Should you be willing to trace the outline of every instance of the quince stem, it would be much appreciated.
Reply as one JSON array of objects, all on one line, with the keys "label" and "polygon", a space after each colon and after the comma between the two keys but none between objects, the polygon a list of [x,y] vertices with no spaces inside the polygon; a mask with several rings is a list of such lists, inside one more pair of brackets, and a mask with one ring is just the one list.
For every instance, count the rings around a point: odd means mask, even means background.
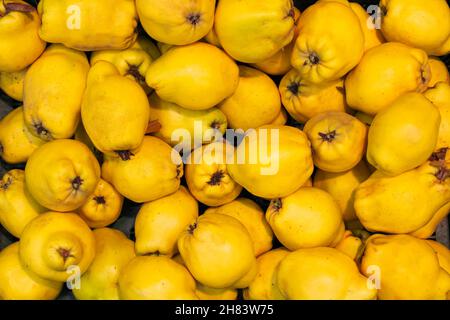
[{"label": "quince stem", "polygon": [[0,12],[0,17],[2,17],[6,15],[11,12],[20,12],[25,13],[32,12],[36,10],[35,7],[27,3],[21,3],[11,2],[5,3],[5,0],[3,0],[3,5],[5,9],[5,12],[3,13]]},{"label": "quince stem", "polygon": [[159,132],[161,130],[162,126],[159,122],[158,120],[153,120],[149,122],[146,130],[146,134],[150,134]]}]

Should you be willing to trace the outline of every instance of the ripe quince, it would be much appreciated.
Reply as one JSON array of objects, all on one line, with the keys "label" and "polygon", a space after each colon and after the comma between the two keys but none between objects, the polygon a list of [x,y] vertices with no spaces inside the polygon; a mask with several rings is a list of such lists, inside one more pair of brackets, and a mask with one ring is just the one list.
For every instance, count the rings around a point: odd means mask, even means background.
[{"label": "ripe quince", "polygon": [[264,73],[258,70],[244,66],[239,66],[239,72],[240,78],[238,86],[234,94],[222,101],[218,106],[222,112],[226,115],[228,122],[228,126],[233,129],[241,129],[245,131],[250,128],[256,128],[271,123],[279,114],[281,110],[281,106],[280,95],[277,87],[273,80]]},{"label": "ripe quince", "polygon": [[68,47],[84,51],[91,51],[111,49],[124,49],[128,48],[133,44],[137,37],[137,32],[138,18],[134,0],[120,0],[116,1],[112,4],[110,0],[43,0],[39,2],[38,9],[42,22],[39,32],[40,37],[48,42],[55,43],[61,43]]},{"label": "ripe quince", "polygon": [[333,1],[319,1],[309,7],[303,12],[299,21],[299,34],[292,55],[291,62],[293,67],[298,70],[303,78],[312,83],[321,84],[340,79],[358,64],[362,57],[364,52],[364,35],[358,17],[348,5]]},{"label": "ripe quince", "polygon": [[133,241],[129,240],[121,231],[109,228],[102,228],[92,231],[95,238],[95,257],[87,270],[80,278],[79,288],[75,287],[72,291],[76,299],[81,300],[119,300],[119,293],[118,282],[120,273],[124,268],[135,256]]},{"label": "ripe quince", "polygon": [[326,191],[312,187],[302,187],[289,196],[272,200],[266,212],[266,219],[271,227],[277,238],[284,246],[290,250],[296,250],[302,248],[307,248],[325,246],[334,246],[342,239],[345,229],[340,208],[335,200]]},{"label": "ripe quince", "polygon": [[26,68],[34,62],[42,53],[45,50],[46,44],[39,36],[38,32],[41,22],[36,9],[31,5],[24,1],[16,0],[5,0],[0,3],[0,72],[18,72]]},{"label": "ripe quince", "polygon": [[353,116],[343,112],[327,112],[316,115],[305,124],[304,131],[311,142],[313,153],[313,160],[315,165],[322,170],[329,172],[344,172],[349,170],[356,166],[362,159],[366,150],[367,126]]},{"label": "ripe quince", "polygon": [[118,192],[130,200],[141,203],[155,200],[167,195],[171,194],[178,190],[180,184],[180,180],[183,175],[183,164],[180,155],[176,152],[167,144],[158,138],[149,136],[145,136],[140,147],[134,152],[127,153],[127,159],[122,159],[115,156],[105,156],[105,160],[102,165],[102,178],[112,184]]},{"label": "ripe quince", "polygon": [[140,209],[136,217],[135,224],[135,233],[136,237],[135,250],[138,255],[145,255],[152,254],[172,256],[177,253],[177,240],[181,233],[190,225],[194,223],[198,217],[198,204],[195,199],[183,185],[176,192],[164,197],[143,204]]},{"label": "ripe quince", "polygon": [[97,149],[110,156],[120,157],[122,159],[127,159],[130,153],[137,149],[141,144],[148,126],[150,109],[148,100],[144,91],[140,85],[134,81],[124,76],[120,75],[119,71],[112,63],[105,61],[99,61],[90,69],[88,78],[86,91],[84,95],[81,110],[81,115],[84,128]]},{"label": "ripe quince", "polygon": [[46,140],[71,138],[75,132],[80,118],[80,112],[82,99],[86,84],[87,77],[89,69],[89,64],[85,54],[75,50],[67,48],[61,45],[51,45],[27,71],[24,81],[24,116],[25,122],[30,131],[36,136]]},{"label": "ripe quince", "polygon": [[197,41],[204,37],[211,29],[214,23],[214,19],[216,0],[196,0],[192,1],[176,0],[167,0],[163,1],[157,0],[137,0],[136,5],[137,11],[142,25],[146,32],[155,40],[169,44],[178,45],[186,45]]},{"label": "ripe quince", "polygon": [[75,210],[83,205],[88,198],[94,191],[100,179],[100,167],[97,160],[88,147],[79,141],[66,139],[61,139],[49,142],[43,145],[33,152],[27,162],[25,169],[25,179],[27,187],[33,197],[43,206],[49,209],[63,212]]},{"label": "ripe quince", "polygon": [[25,182],[25,174],[23,170],[17,169],[13,169],[6,173],[0,181],[0,223],[7,231],[17,238],[19,238],[27,224],[41,213],[48,211],[36,202],[27,189]]},{"label": "ripe quince", "polygon": [[[441,118],[438,108],[420,93],[408,93],[401,96],[397,99],[387,108],[377,114],[373,120],[368,133],[367,154],[367,159],[369,163],[379,170],[390,175],[397,175],[415,168],[424,163],[428,159],[435,149],[437,143]],[[423,121],[426,117],[427,121]]]},{"label": "ripe quince", "polygon": [[375,47],[367,51],[364,55],[361,61],[347,76],[345,82],[345,90],[347,102],[350,107],[356,110],[361,111],[370,115],[375,115],[390,105],[400,96],[408,92],[424,92],[427,88],[431,77],[427,54],[422,50],[411,47],[400,43],[388,42]]},{"label": "ripe quince", "polygon": [[294,6],[292,0],[277,0],[267,1],[263,3],[257,0],[249,0],[244,2],[239,0],[221,0],[218,4],[215,17],[215,22],[214,27],[221,45],[228,54],[238,61],[248,63],[257,63],[271,57],[284,47],[290,43],[294,36]]}]

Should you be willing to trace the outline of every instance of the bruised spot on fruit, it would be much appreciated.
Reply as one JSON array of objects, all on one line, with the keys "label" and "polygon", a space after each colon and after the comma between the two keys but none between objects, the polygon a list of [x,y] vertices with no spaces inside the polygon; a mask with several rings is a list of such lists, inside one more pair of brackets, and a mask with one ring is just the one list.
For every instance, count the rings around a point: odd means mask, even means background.
[{"label": "bruised spot on fruit", "polygon": [[0,181],[0,188],[4,190],[7,190],[12,183],[13,182],[11,178],[12,177],[8,177],[7,181],[6,182],[2,181]]},{"label": "bruised spot on fruit", "polygon": [[279,212],[277,211],[281,210],[282,206],[282,200],[279,198],[275,199],[274,198],[271,202],[271,206],[274,211]]},{"label": "bruised spot on fruit", "polygon": [[104,196],[96,196],[92,199],[99,205],[107,204],[106,203],[106,201]]},{"label": "bruised spot on fruit", "polygon": [[115,153],[122,159],[120,160],[126,161],[130,160],[133,155],[134,157],[134,155],[131,151],[127,150],[122,150],[118,151],[115,151]]},{"label": "bruised spot on fruit", "polygon": [[207,183],[212,186],[220,185],[221,182],[225,175],[223,171],[221,170],[219,170],[217,171],[211,175],[210,179]]},{"label": "bruised spot on fruit", "polygon": [[197,25],[198,25],[201,19],[201,17],[200,13],[191,13],[186,16],[186,20],[195,27]]},{"label": "bruised spot on fruit", "polygon": [[2,144],[0,142],[0,157],[4,152],[4,148]]},{"label": "bruised spot on fruit", "polygon": [[336,135],[336,130],[333,130],[333,131],[326,133],[319,132],[318,134],[322,140],[327,142],[331,142],[335,139]]},{"label": "bruised spot on fruit", "polygon": [[42,122],[37,121],[39,122],[35,122],[33,125],[36,132],[39,136],[45,138],[43,139],[50,138],[51,138],[51,135],[48,129],[45,128],[42,123]]},{"label": "bruised spot on fruit", "polygon": [[135,78],[138,83],[143,84],[145,83],[145,78],[139,71],[139,66],[135,65],[128,64],[129,67],[125,75],[130,75],[134,78]]},{"label": "bruised spot on fruit", "polygon": [[190,225],[189,224],[188,231],[191,235],[192,233],[193,235],[194,230],[197,228],[197,224],[196,222],[194,223]]},{"label": "bruised spot on fruit", "polygon": [[58,253],[62,258],[64,262],[65,263],[69,257],[73,257],[73,255],[71,253],[70,249],[62,248],[58,248],[57,251]]},{"label": "bruised spot on fruit", "polygon": [[292,81],[287,87],[288,91],[292,93],[293,95],[297,96],[299,93],[300,83],[298,82]]},{"label": "bruised spot on fruit", "polygon": [[435,176],[441,183],[445,181],[449,176],[450,178],[450,170],[447,168],[445,160],[448,149],[449,148],[442,148],[433,153],[429,159],[430,163],[430,165],[436,168],[437,168],[437,170],[435,174]]},{"label": "bruised spot on fruit", "polygon": [[83,179],[80,179],[82,178],[78,176],[74,178],[71,182],[73,190],[75,190],[75,191],[79,190],[81,186],[83,183]]}]

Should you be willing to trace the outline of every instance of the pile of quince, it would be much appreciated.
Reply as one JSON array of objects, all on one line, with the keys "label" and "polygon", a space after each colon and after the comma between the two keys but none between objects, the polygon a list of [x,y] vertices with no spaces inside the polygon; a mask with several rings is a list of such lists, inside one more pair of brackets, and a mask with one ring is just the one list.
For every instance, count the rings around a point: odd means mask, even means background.
[{"label": "pile of quince", "polygon": [[[345,0],[318,0],[300,13],[291,0],[43,0],[39,1],[1,0],[0,5],[0,89],[22,104],[0,120],[0,156],[14,167],[0,179],[0,223],[17,241],[0,251],[0,299],[55,299],[66,284],[77,299],[237,299],[243,291],[244,299],[448,299],[450,290],[450,249],[430,239],[450,209],[450,87],[448,67],[437,57],[450,53],[450,10],[445,0],[383,0],[369,13],[359,4]],[[140,204],[132,239],[110,226],[119,218],[125,199]],[[228,128],[244,134],[234,139],[221,139]]]}]

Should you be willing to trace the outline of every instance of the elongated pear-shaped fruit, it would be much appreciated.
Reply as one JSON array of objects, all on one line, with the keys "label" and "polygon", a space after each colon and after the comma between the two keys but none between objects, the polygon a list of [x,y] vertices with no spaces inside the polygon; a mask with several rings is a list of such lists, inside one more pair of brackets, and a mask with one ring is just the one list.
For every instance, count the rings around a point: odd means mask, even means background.
[{"label": "elongated pear-shaped fruit", "polygon": [[176,192],[156,200],[145,203],[140,209],[136,217],[135,226],[136,241],[135,250],[138,255],[154,254],[172,256],[177,252],[177,241],[180,234],[190,225],[194,223],[198,217],[198,203],[185,187],[181,186]]},{"label": "elongated pear-shaped fruit", "polygon": [[112,2],[108,0],[40,0],[38,7],[38,11],[42,20],[42,24],[39,31],[39,36],[46,41],[53,43],[61,43],[68,47],[86,51],[92,51],[110,49],[125,49],[131,46],[137,38],[137,32],[138,18],[134,0],[116,0]]},{"label": "elongated pear-shaped fruit", "polygon": [[370,127],[368,135],[367,159],[371,165],[383,172],[390,175],[397,175],[409,170],[413,169],[424,163],[430,156],[435,149],[438,137],[440,121],[439,109],[421,94],[417,93],[409,93],[403,95],[387,108],[378,114],[374,119]]},{"label": "elongated pear-shaped fruit", "polygon": [[223,51],[212,45],[198,42],[189,45],[171,48],[151,65],[148,70],[146,76],[146,81],[149,86],[154,88],[159,97],[164,100],[175,103],[184,108],[195,110],[205,110],[213,107],[226,98],[232,95],[236,89],[239,81],[239,70],[235,62],[226,54]]},{"label": "elongated pear-shaped fruit", "polygon": [[450,201],[450,179],[449,175],[450,161],[450,153],[444,148],[434,153],[428,161],[418,168],[396,176],[389,176],[379,171],[374,173],[356,189],[355,200],[355,208],[357,216],[367,230],[388,233],[409,233],[425,226],[442,207]]},{"label": "elongated pear-shaped fruit", "polygon": [[431,77],[427,54],[422,50],[405,45],[401,43],[392,42],[388,42],[375,47],[367,51],[359,63],[347,76],[345,82],[345,87],[346,99],[349,106],[354,109],[371,115],[375,115],[390,105],[399,97],[405,93],[410,92],[422,92],[426,90]]},{"label": "elongated pear-shaped fruit", "polygon": [[126,155],[133,150],[139,147],[145,134],[149,119],[149,104],[145,93],[141,86],[136,82],[121,75],[115,66],[109,62],[103,61],[99,61],[90,70],[88,79],[87,88],[83,100],[81,112],[84,128],[97,149],[109,155],[115,155],[120,157],[125,160],[129,157]]},{"label": "elongated pear-shaped fruit", "polygon": [[89,70],[89,64],[85,54],[75,50],[67,48],[61,45],[51,45],[44,53],[28,70],[25,76],[24,85],[24,95],[23,99],[24,107],[24,116],[25,122],[30,131],[36,136],[46,140],[71,138],[75,132],[80,118],[80,113],[81,103],[86,84],[87,75]]}]

